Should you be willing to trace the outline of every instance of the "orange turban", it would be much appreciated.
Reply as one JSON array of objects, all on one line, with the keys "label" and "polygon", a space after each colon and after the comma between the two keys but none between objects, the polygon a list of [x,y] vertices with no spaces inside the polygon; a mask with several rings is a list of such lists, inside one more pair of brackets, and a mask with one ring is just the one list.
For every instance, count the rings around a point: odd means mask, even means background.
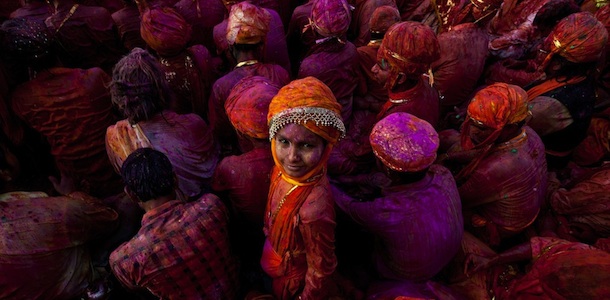
[{"label": "orange turban", "polygon": [[351,10],[349,4],[344,0],[314,0],[312,7],[310,19],[311,20],[311,24],[315,31],[324,37],[339,37],[348,31],[351,20]]},{"label": "orange turban", "polygon": [[[503,83],[495,83],[482,89],[475,94],[468,106],[467,111],[469,117],[464,124],[462,134],[462,144],[463,148],[468,149],[478,146],[487,145],[494,142],[497,138],[505,125],[518,123],[526,119],[529,114],[528,101],[528,95],[521,87],[514,85]],[[482,142],[481,145],[471,145],[469,134],[469,126],[472,122],[482,126],[495,130],[486,141]]]},{"label": "orange turban", "polygon": [[440,46],[435,33],[429,26],[417,22],[407,21],[392,25],[385,35],[378,52],[377,57],[378,62],[384,59],[391,65],[388,81],[390,87],[394,85],[399,73],[403,73],[410,77],[418,77],[429,70],[430,64],[440,58]]},{"label": "orange turban", "polygon": [[228,20],[226,38],[229,45],[238,44],[257,44],[264,41],[269,30],[269,26],[271,19],[271,14],[264,9],[244,1],[232,6],[231,9]]},{"label": "orange turban", "polygon": [[396,7],[385,5],[386,6],[381,6],[375,9],[371,17],[370,22],[370,31],[375,32],[384,33],[388,30],[390,26],[401,21],[400,13]]},{"label": "orange turban", "polygon": [[295,80],[280,89],[278,93],[272,100],[269,106],[269,112],[267,118],[269,126],[269,135],[271,140],[278,131],[286,125],[292,123],[302,125],[323,138],[331,144],[335,144],[341,136],[345,135],[345,127],[340,117],[341,107],[329,87],[319,80],[311,76],[301,79]]},{"label": "orange turban", "polygon": [[559,22],[545,40],[542,48],[550,51],[541,65],[544,69],[554,54],[558,54],[570,62],[579,63],[592,62],[598,60],[602,54],[608,38],[608,33],[604,25],[597,20],[590,12],[582,12],[572,14],[566,17]]},{"label": "orange turban", "polygon": [[383,163],[384,165],[393,170],[401,172],[415,172],[423,170],[430,166],[434,162],[436,158],[439,145],[439,136],[433,127],[427,122],[408,113],[400,112],[396,112],[385,117],[376,124],[370,134],[370,143],[374,153]]},{"label": "orange turban", "polygon": [[260,139],[266,139],[269,135],[269,131],[267,123],[267,116],[271,99],[278,93],[279,87],[275,86],[269,79],[261,76],[246,77],[239,81],[232,89],[224,106],[228,116],[232,124],[236,130],[248,136]]},{"label": "orange turban", "polygon": [[186,21],[181,14],[172,8],[168,7],[159,7],[146,10],[142,15],[141,26],[141,36],[146,43],[161,56],[171,56],[181,52],[190,40],[192,31],[191,27]]}]

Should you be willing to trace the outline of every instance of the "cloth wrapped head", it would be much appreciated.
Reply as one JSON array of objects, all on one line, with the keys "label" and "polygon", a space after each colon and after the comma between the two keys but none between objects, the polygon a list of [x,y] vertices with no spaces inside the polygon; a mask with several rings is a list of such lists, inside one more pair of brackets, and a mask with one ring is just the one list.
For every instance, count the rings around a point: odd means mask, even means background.
[{"label": "cloth wrapped head", "polygon": [[384,33],[389,29],[392,25],[401,21],[400,13],[397,8],[389,5],[385,5],[376,8],[371,16],[370,22],[369,24],[371,32]]},{"label": "cloth wrapped head", "polygon": [[266,139],[269,135],[269,131],[267,123],[267,116],[271,99],[278,93],[279,88],[268,79],[261,76],[246,77],[239,81],[233,88],[225,103],[225,109],[232,124],[237,131],[247,136],[259,139]]},{"label": "cloth wrapped head", "polygon": [[600,22],[589,12],[582,12],[572,14],[561,20],[547,37],[544,42],[543,47],[548,53],[541,65],[540,68],[544,69],[555,54],[559,55],[569,61],[575,63],[579,63],[594,62],[600,58],[604,50],[608,37],[608,33],[604,25]]},{"label": "cloth wrapped head", "polygon": [[428,71],[431,63],[440,58],[440,46],[435,33],[429,26],[417,22],[407,21],[392,25],[385,35],[378,51],[377,57],[377,61],[386,60],[390,67],[388,79],[388,86],[393,87],[398,77],[398,73],[403,73],[408,77],[417,78]]},{"label": "cloth wrapped head", "polygon": [[[503,83],[495,83],[478,91],[474,96],[470,102],[467,109],[468,117],[464,123],[461,137],[463,149],[470,149],[493,143],[499,136],[503,128],[509,124],[516,124],[526,119],[529,114],[529,110],[527,101],[528,97],[526,92],[519,86]],[[493,133],[484,141],[477,145],[473,145],[470,136],[470,124],[474,124],[493,129]]]},{"label": "cloth wrapped head", "polygon": [[192,29],[183,16],[174,9],[169,7],[160,7],[147,10],[143,13],[140,27],[141,35],[144,41],[161,56],[171,56],[176,54],[183,50],[191,38]]},{"label": "cloth wrapped head", "polygon": [[310,16],[310,23],[313,29],[319,34],[324,37],[341,37],[348,30],[351,20],[351,10],[349,5],[346,0],[314,0]]},{"label": "cloth wrapped head", "polygon": [[30,64],[37,62],[48,57],[50,53],[50,49],[52,42],[51,36],[43,22],[27,18],[17,18],[4,21],[1,26],[2,36],[2,48],[8,56]]},{"label": "cloth wrapped head", "polygon": [[[280,89],[275,97],[271,101],[267,118],[269,127],[269,137],[271,141],[272,154],[276,165],[281,169],[283,178],[293,184],[302,184],[312,177],[324,170],[333,147],[341,137],[345,135],[346,130],[340,114],[341,106],[337,101],[329,87],[319,80],[313,77],[307,77],[302,79],[295,80]],[[300,178],[293,178],[288,176],[277,159],[275,141],[275,134],[288,124],[299,124],[324,139],[327,143],[321,158],[319,164],[308,173]]]},{"label": "cloth wrapped head", "polygon": [[408,113],[400,112],[396,112],[387,116],[375,124],[370,136],[370,143],[375,155],[384,165],[393,170],[401,172],[417,172],[426,169],[435,161],[439,144],[439,136],[431,124],[419,118]]},{"label": "cloth wrapped head", "polygon": [[244,1],[232,6],[228,19],[226,38],[229,45],[238,44],[257,44],[264,41],[269,30],[269,26],[271,19],[270,13],[264,9]]}]

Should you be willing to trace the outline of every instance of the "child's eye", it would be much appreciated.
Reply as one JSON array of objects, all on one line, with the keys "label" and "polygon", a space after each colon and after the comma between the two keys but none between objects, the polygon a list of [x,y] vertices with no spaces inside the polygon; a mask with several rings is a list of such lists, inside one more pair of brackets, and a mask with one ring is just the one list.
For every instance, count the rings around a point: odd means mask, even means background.
[{"label": "child's eye", "polygon": [[288,141],[286,139],[282,138],[278,139],[278,142],[282,144],[288,144]]}]

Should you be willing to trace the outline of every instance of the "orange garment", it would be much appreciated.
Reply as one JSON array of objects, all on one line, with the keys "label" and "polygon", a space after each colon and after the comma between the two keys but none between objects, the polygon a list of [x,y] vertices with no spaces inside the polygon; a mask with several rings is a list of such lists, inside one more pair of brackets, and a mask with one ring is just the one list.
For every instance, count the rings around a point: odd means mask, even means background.
[{"label": "orange garment", "polygon": [[586,79],[587,78],[583,76],[574,77],[569,79],[565,79],[559,80],[557,78],[553,78],[545,81],[529,89],[528,89],[527,93],[528,101],[530,101],[539,96],[544,94],[549,91],[553,90],[560,87],[578,83]]},{"label": "orange garment", "polygon": [[190,25],[186,21],[175,9],[168,7],[156,8],[147,10],[142,14],[142,18],[140,30],[142,37],[147,44],[161,56],[172,56],[183,50],[186,44],[190,41],[192,30]]}]

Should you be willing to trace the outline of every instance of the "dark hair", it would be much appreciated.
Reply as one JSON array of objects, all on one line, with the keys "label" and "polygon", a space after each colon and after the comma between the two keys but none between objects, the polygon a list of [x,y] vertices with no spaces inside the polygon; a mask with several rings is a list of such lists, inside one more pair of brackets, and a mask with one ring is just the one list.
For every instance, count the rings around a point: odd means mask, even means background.
[{"label": "dark hair", "polygon": [[116,64],[113,70],[110,91],[113,104],[117,106],[131,124],[150,119],[151,117],[167,108],[171,101],[172,93],[168,83],[165,78],[165,74],[155,57],[145,50],[140,48],[136,47]]},{"label": "dark hair", "polygon": [[127,188],[139,198],[139,201],[145,202],[152,199],[173,194],[176,183],[173,168],[171,163],[165,154],[151,148],[140,148],[130,154],[123,163],[121,170],[121,175]]}]

